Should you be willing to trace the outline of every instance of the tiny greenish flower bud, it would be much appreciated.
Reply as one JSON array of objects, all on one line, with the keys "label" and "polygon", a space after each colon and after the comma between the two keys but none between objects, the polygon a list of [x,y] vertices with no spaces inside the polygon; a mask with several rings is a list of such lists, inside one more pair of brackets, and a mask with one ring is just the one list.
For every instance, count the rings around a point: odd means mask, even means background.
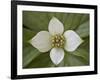
[{"label": "tiny greenish flower bud", "polygon": [[61,38],[60,42],[63,43],[64,42]]},{"label": "tiny greenish flower bud", "polygon": [[58,36],[56,34],[55,38],[58,39]]},{"label": "tiny greenish flower bud", "polygon": [[63,44],[65,43],[60,43],[61,46],[65,45]]},{"label": "tiny greenish flower bud", "polygon": [[56,42],[54,41],[56,40],[52,39],[52,43]]},{"label": "tiny greenish flower bud", "polygon": [[56,42],[59,42],[58,38],[57,40],[56,38]]},{"label": "tiny greenish flower bud", "polygon": [[57,44],[57,47],[61,46],[59,45],[61,44]]},{"label": "tiny greenish flower bud", "polygon": [[52,43],[52,47],[55,47],[54,43],[53,45]]},{"label": "tiny greenish flower bud", "polygon": [[56,42],[55,47],[58,47],[58,44]]}]

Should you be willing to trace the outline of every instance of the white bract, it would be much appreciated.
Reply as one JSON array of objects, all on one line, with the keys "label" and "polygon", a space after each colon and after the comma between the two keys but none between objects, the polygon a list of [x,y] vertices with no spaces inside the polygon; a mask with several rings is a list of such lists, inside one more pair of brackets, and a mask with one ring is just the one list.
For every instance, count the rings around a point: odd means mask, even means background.
[{"label": "white bract", "polygon": [[50,57],[52,61],[55,65],[57,65],[63,60],[64,56],[64,49],[69,52],[71,52],[75,51],[78,47],[83,41],[79,36],[77,33],[72,30],[68,30],[64,32],[64,27],[63,25],[57,18],[53,17],[50,21],[48,27],[48,31],[40,31],[40,32],[36,34],[36,36],[31,39],[30,42],[31,44],[41,52],[48,52],[50,49]]}]

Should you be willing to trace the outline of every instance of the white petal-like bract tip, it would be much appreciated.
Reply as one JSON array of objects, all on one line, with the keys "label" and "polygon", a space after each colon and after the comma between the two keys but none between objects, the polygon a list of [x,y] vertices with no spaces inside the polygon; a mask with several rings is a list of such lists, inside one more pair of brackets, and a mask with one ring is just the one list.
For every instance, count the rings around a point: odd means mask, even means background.
[{"label": "white petal-like bract tip", "polygon": [[40,32],[36,34],[37,35],[33,37],[30,41],[31,44],[41,52],[46,52],[50,50],[51,49],[51,45],[50,36],[49,32],[45,31],[40,31]]},{"label": "white petal-like bract tip", "polygon": [[76,50],[83,41],[80,37],[76,32],[72,30],[69,30],[65,32],[64,35],[66,42],[65,41],[65,46],[64,47],[66,51],[72,52]]},{"label": "white petal-like bract tip", "polygon": [[63,25],[57,18],[54,17],[50,20],[48,28],[51,35],[60,34],[62,34],[64,30],[64,26]]},{"label": "white petal-like bract tip", "polygon": [[50,57],[52,61],[55,65],[57,65],[63,60],[64,56],[64,50],[61,48],[54,48],[52,49],[51,49],[50,53]]}]

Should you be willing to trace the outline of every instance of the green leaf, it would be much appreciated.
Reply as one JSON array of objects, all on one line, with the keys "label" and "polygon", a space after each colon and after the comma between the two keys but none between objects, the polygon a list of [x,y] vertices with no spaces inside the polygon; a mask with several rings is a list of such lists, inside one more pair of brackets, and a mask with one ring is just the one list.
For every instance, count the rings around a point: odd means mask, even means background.
[{"label": "green leaf", "polygon": [[82,16],[82,14],[77,14],[73,13],[75,14],[70,13],[66,15],[68,16],[64,17],[66,18],[64,22],[65,30],[65,31],[70,29],[74,29],[80,25],[80,21]]},{"label": "green leaf", "polygon": [[87,37],[83,39],[85,41],[78,47],[84,49],[88,52],[89,52],[89,51],[90,47],[89,49],[90,45],[89,47],[90,43],[89,40],[90,42],[89,37]]},{"label": "green leaf", "polygon": [[25,67],[33,60],[38,56],[40,55],[40,52],[32,46],[28,44],[28,46],[26,47],[24,47],[23,52],[23,69]]},{"label": "green leaf", "polygon": [[85,37],[89,36],[89,21],[86,22],[80,25],[76,31],[80,36],[81,37]]},{"label": "green leaf", "polygon": [[[89,65],[89,63],[82,57],[74,55],[70,53],[66,53],[64,59],[64,65],[67,66],[82,66]],[[78,53],[73,53],[76,54]]]},{"label": "green leaf", "polygon": [[49,28],[47,28],[49,21],[47,14],[48,13],[43,12],[39,12],[29,11],[23,11],[23,24],[29,28],[30,29],[34,31],[34,32],[38,32],[42,30],[46,30]]},{"label": "green leaf", "polygon": [[23,48],[30,45],[27,44],[29,44],[29,40],[32,39],[35,34],[35,32],[30,30],[26,28],[23,28]]},{"label": "green leaf", "polygon": [[23,29],[23,40],[24,42],[28,42],[28,40],[30,40],[35,34],[36,33],[28,29],[24,28]]},{"label": "green leaf", "polygon": [[80,22],[80,24],[82,24],[88,21],[89,21],[89,14],[84,14],[81,19]]},{"label": "green leaf", "polygon": [[54,65],[51,60],[49,56],[49,52],[47,53],[42,53],[32,61],[31,62],[30,64],[25,67],[27,68],[42,68],[49,67],[53,67]]},{"label": "green leaf", "polygon": [[89,53],[84,49],[78,48],[80,49],[78,49],[75,51],[71,53],[71,54],[84,58],[88,63],[89,59],[88,61],[89,57]]}]

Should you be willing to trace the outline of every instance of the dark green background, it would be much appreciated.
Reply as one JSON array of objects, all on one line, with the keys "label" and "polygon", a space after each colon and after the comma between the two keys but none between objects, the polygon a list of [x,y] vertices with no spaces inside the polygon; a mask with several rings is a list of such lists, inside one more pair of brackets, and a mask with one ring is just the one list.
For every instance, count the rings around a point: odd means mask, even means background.
[{"label": "dark green background", "polygon": [[[70,13],[65,13],[49,12],[43,12],[27,11],[23,11],[23,41],[23,68],[37,68],[54,67],[63,67],[67,66],[65,67],[74,66],[84,66],[89,65],[89,14]],[[65,55],[63,60],[59,65],[55,66],[52,62],[49,55],[50,51],[46,53],[42,53],[40,52],[30,44],[27,42],[33,37],[40,31],[44,30],[48,31],[48,26],[49,22],[53,16],[54,17],[55,17],[61,21],[64,25],[64,31],[68,30],[72,30],[76,31],[79,35],[84,41],[77,49],[76,51],[70,53],[65,51]]]}]

